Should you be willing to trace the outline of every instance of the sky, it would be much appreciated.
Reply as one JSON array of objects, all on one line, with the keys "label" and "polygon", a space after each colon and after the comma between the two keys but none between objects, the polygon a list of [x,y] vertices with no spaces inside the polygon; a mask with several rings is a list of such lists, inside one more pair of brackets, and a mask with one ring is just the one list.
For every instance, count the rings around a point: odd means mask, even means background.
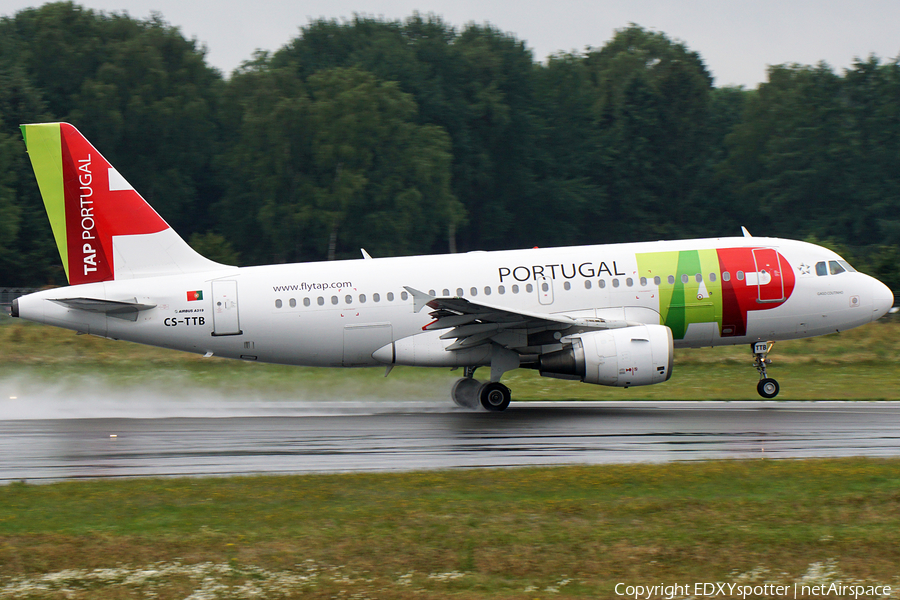
[{"label": "sky", "polygon": [[[297,36],[301,27],[318,18],[349,19],[356,14],[402,21],[414,13],[439,15],[446,23],[461,28],[469,23],[488,23],[524,42],[538,61],[558,51],[584,51],[587,47],[601,48],[616,32],[632,23],[663,33],[699,53],[718,86],[739,85],[752,89],[766,80],[766,66],[793,63],[814,65],[823,60],[839,73],[857,58],[866,59],[871,53],[885,60],[900,57],[900,2],[892,0],[646,0],[257,0],[81,0],[76,4],[108,12],[124,12],[134,18],[143,19],[158,11],[165,21],[207,48],[207,62],[227,75],[259,49],[275,51]],[[44,3],[26,0],[0,0],[0,15],[11,16],[22,9]]]}]

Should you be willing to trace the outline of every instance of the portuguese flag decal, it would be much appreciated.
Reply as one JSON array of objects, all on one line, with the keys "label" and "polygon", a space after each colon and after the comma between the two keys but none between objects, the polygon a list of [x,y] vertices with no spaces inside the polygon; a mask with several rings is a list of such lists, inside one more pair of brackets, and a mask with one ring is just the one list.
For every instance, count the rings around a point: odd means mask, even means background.
[{"label": "portuguese flag decal", "polygon": [[187,300],[192,301],[203,300],[203,294],[201,290],[195,291],[187,291]]}]

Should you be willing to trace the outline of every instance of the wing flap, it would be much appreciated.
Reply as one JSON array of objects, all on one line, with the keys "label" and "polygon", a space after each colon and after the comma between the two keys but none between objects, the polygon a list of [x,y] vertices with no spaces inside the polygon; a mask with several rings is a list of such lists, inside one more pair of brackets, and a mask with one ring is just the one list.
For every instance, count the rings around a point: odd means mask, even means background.
[{"label": "wing flap", "polygon": [[458,297],[439,297],[405,286],[406,290],[413,296],[416,313],[426,307],[433,309],[430,315],[435,320],[424,326],[423,330],[448,330],[439,337],[443,340],[456,339],[446,350],[462,350],[486,344],[495,343],[506,348],[531,352],[543,346],[558,344],[560,339],[566,335],[591,331],[626,327],[638,324],[626,321],[610,320],[597,317],[575,318],[560,314],[535,313],[479,303]]}]

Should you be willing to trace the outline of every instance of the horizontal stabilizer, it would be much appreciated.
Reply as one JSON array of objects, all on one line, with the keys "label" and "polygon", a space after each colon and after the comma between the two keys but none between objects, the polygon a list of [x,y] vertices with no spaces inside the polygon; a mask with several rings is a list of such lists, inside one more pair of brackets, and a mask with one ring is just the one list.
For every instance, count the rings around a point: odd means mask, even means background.
[{"label": "horizontal stabilizer", "polygon": [[155,304],[142,304],[137,302],[115,301],[102,299],[84,298],[68,298],[66,299],[51,299],[52,302],[68,308],[90,312],[103,313],[110,317],[118,318],[124,320],[136,321],[139,312],[150,309],[155,308]]}]

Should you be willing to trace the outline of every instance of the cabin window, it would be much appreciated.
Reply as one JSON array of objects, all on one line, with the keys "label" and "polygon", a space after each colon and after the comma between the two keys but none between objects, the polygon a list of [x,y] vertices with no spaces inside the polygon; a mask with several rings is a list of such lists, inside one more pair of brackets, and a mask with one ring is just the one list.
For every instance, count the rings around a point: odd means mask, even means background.
[{"label": "cabin window", "polygon": [[744,280],[744,272],[739,270],[736,275],[737,279],[737,280],[742,281]]},{"label": "cabin window", "polygon": [[432,296],[436,296],[436,291],[432,289],[427,293]]},{"label": "cabin window", "polygon": [[297,304],[296,299],[292,298],[289,301],[289,306],[292,308],[296,308]]},{"label": "cabin window", "polygon": [[710,282],[715,282],[716,280],[716,275],[715,273],[711,273],[710,272],[709,277]]},{"label": "cabin window", "polygon": [[541,284],[541,288],[543,292],[548,292],[550,288],[548,283],[544,282]]},{"label": "cabin window", "polygon": [[349,305],[350,304],[352,304],[352,296],[350,295],[346,295],[345,298],[345,303]]},{"label": "cabin window", "polygon": [[373,293],[372,298],[375,303],[380,302],[380,294],[376,293]]},{"label": "cabin window", "polygon": [[464,290],[461,288],[457,288],[456,293],[457,297],[463,297],[464,295]]},{"label": "cabin window", "polygon": [[619,281],[617,278],[613,278],[612,280],[612,284],[614,288],[618,288],[620,284],[619,285]]},{"label": "cabin window", "polygon": [[533,284],[529,283],[527,284],[526,285],[526,292],[528,293],[532,293],[534,290]]},{"label": "cabin window", "polygon": [[729,280],[730,282],[731,276],[729,271],[725,271],[722,273],[722,277],[723,281],[728,282]]},{"label": "cabin window", "polygon": [[360,294],[359,297],[359,302],[361,303],[365,303],[366,301],[366,297],[364,294]]},{"label": "cabin window", "polygon": [[317,298],[317,303],[319,306],[323,306],[325,302],[324,297],[321,297],[321,296]]},{"label": "cabin window", "polygon": [[702,274],[699,273],[695,275],[695,280],[697,283],[701,283],[703,281]]},{"label": "cabin window", "polygon": [[518,294],[519,292],[519,286],[514,284],[512,287],[512,290],[513,294]]},{"label": "cabin window", "polygon": [[339,302],[339,300],[337,296],[333,296],[332,295],[331,300],[332,305],[337,305]]},{"label": "cabin window", "polygon": [[645,277],[641,277],[640,279],[640,283],[641,287],[643,287],[647,286],[648,282],[647,278]]},{"label": "cabin window", "polygon": [[498,293],[502,295],[505,294],[505,288],[503,285],[499,285],[501,286],[498,286]]},{"label": "cabin window", "polygon": [[830,269],[832,275],[836,275],[845,272],[845,269],[836,261],[829,261],[829,265]]},{"label": "cabin window", "polygon": [[280,309],[281,307],[282,309],[283,304],[281,299],[276,299],[275,302],[275,307]]},{"label": "cabin window", "polygon": [[629,287],[633,287],[634,282],[632,277],[631,279],[630,277],[626,279],[626,286]]},{"label": "cabin window", "polygon": [[449,289],[446,289],[446,288],[442,290],[442,293],[443,297],[449,297],[450,293]]},{"label": "cabin window", "polygon": [[592,288],[592,284],[591,280],[586,280],[585,279],[584,284],[585,289],[589,290]]},{"label": "cabin window", "polygon": [[394,300],[394,293],[392,292],[388,292],[386,296],[387,300],[388,301],[393,302]]},{"label": "cabin window", "polygon": [[661,285],[661,279],[659,276],[655,276],[654,279],[654,284],[657,286]]},{"label": "cabin window", "polygon": [[681,278],[681,282],[684,284],[688,283],[689,279],[688,275],[686,274],[682,274]]},{"label": "cabin window", "polygon": [[485,296],[486,295],[491,295],[491,288],[488,286],[487,285],[484,289]]},{"label": "cabin window", "polygon": [[473,287],[471,288],[470,289],[470,295],[474,297],[475,296],[477,296],[477,288]]},{"label": "cabin window", "polygon": [[606,286],[606,281],[602,279],[601,278],[598,282],[598,285],[600,289],[604,289]]},{"label": "cabin window", "polygon": [[309,307],[311,303],[310,300],[310,298],[306,297],[305,299],[304,297],[303,303],[305,307]]},{"label": "cabin window", "polygon": [[409,296],[407,292],[405,291],[403,292],[401,292],[401,300],[405,301],[406,300],[407,300]]},{"label": "cabin window", "polygon": [[571,285],[569,281],[565,281],[563,286],[564,288],[564,290],[568,291],[571,289]]},{"label": "cabin window", "polygon": [[667,279],[668,284],[673,285],[674,285],[675,281],[675,277],[673,275],[669,275]]}]

